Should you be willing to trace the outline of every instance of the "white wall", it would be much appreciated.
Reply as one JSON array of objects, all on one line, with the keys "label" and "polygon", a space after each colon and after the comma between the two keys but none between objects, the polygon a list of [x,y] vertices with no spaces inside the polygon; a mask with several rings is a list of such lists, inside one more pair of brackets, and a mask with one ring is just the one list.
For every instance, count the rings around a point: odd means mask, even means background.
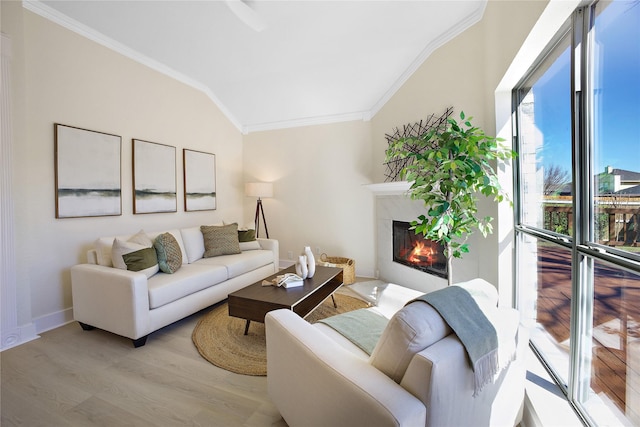
[{"label": "white wall", "polygon": [[[16,40],[23,39],[23,45],[14,46],[25,60],[16,62],[14,75],[23,76],[23,81],[16,82],[16,90],[23,93],[27,104],[22,114],[19,110],[15,122],[18,128],[14,140],[14,153],[16,169],[15,189],[18,281],[20,289],[29,289],[31,316],[40,332],[70,319],[72,305],[69,269],[74,264],[85,261],[86,250],[97,237],[135,232],[142,228],[150,231],[182,226],[208,224],[222,220],[233,221],[243,219],[242,135],[204,94],[61,27],[20,7],[7,8],[3,7],[3,20],[23,20],[23,34],[14,34]],[[122,215],[113,217],[55,219],[54,155],[53,123],[60,123],[122,136]],[[132,215],[132,180],[131,141],[132,137],[176,147],[178,209],[176,213]],[[216,154],[217,210],[202,212],[183,212],[183,184],[182,151],[183,147]]]},{"label": "white wall", "polygon": [[[262,200],[270,236],[279,240],[281,261],[291,261],[289,251],[296,257],[307,244],[316,252],[316,248],[329,255],[353,258],[356,263],[356,274],[372,277],[375,268],[373,195],[362,185],[370,183],[372,151],[369,122],[349,122],[252,133],[244,137],[244,166],[246,182],[265,181],[274,183],[274,198]],[[254,198],[245,198],[245,220],[252,223],[256,202]]]}]

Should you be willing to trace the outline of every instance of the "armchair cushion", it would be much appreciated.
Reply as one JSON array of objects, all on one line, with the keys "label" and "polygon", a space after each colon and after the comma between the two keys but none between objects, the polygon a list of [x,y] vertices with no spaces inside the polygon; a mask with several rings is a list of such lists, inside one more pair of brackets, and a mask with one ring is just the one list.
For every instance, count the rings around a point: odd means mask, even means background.
[{"label": "armchair cushion", "polygon": [[452,333],[451,329],[433,307],[417,300],[405,306],[392,317],[371,354],[370,363],[399,384],[405,372],[415,354]]}]

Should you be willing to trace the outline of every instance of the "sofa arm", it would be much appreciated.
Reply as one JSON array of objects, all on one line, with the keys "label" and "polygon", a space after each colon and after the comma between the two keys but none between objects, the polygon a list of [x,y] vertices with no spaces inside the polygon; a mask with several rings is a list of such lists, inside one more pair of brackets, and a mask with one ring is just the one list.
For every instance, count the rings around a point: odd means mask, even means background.
[{"label": "sofa arm", "polygon": [[426,407],[411,394],[365,360],[353,354],[291,311],[282,309],[269,312],[265,319],[267,350],[268,394],[289,426],[425,426]]},{"label": "sofa arm", "polygon": [[71,267],[71,277],[74,319],[78,321],[134,340],[148,335],[150,326],[149,315],[149,305],[147,279],[143,273],[135,272],[97,265],[87,264],[82,264]]},{"label": "sofa arm", "polygon": [[274,239],[258,238],[257,239],[262,249],[266,250],[270,250],[274,253],[274,258],[275,272],[277,272],[279,268],[279,241]]}]

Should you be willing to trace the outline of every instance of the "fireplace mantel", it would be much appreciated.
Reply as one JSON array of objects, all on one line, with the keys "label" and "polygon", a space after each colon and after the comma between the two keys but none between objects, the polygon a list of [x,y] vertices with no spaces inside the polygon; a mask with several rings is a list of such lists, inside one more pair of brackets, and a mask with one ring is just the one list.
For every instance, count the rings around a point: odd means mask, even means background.
[{"label": "fireplace mantel", "polygon": [[393,182],[389,182],[370,184],[365,185],[373,194],[378,195],[405,195],[410,187],[410,183],[406,181],[397,181]]}]

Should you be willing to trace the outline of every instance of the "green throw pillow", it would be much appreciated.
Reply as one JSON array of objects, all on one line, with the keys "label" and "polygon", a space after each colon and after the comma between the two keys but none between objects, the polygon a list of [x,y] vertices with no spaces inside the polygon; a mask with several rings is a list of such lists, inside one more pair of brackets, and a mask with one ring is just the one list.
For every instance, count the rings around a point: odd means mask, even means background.
[{"label": "green throw pillow", "polygon": [[181,249],[176,239],[172,234],[167,232],[158,235],[154,243],[154,247],[157,254],[159,269],[165,273],[171,274],[176,272],[182,265],[182,254]]},{"label": "green throw pillow", "polygon": [[123,254],[122,257],[127,267],[127,270],[140,272],[144,273],[148,277],[150,277],[157,273],[159,268],[156,252],[153,247],[149,247],[131,252],[126,254]]},{"label": "green throw pillow", "polygon": [[205,248],[204,257],[213,257],[222,255],[235,254],[241,253],[237,230],[237,223],[221,226],[201,226],[201,231],[203,235]]},{"label": "green throw pillow", "polygon": [[239,242],[248,242],[255,241],[256,239],[256,234],[254,229],[249,229],[247,230],[238,230],[238,234]]}]

